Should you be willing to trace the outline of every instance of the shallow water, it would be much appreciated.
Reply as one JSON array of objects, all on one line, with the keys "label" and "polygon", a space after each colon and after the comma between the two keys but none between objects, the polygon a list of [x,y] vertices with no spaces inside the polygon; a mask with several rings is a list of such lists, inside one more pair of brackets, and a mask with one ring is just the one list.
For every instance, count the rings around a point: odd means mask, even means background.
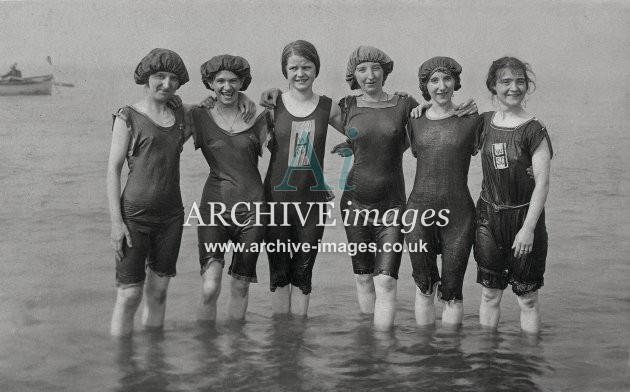
[{"label": "shallow water", "polygon": [[[195,228],[185,229],[176,278],[172,280],[164,332],[143,332],[138,326],[133,338],[115,342],[107,333],[115,295],[113,263],[109,248],[109,221],[105,191],[105,171],[110,138],[110,113],[123,102],[129,102],[119,90],[106,91],[96,99],[90,86],[50,97],[0,98],[0,116],[8,126],[1,130],[0,210],[3,286],[0,293],[0,377],[3,391],[39,390],[56,391],[114,390],[121,391],[256,390],[293,391],[367,390],[492,391],[628,391],[628,351],[630,315],[628,248],[628,158],[623,154],[630,146],[625,134],[629,118],[621,104],[579,107],[583,115],[577,122],[571,114],[540,105],[535,112],[547,123],[556,152],[547,211],[550,245],[546,283],[540,293],[543,332],[537,340],[521,335],[518,326],[518,309],[514,295],[506,291],[499,331],[493,334],[479,329],[476,316],[480,291],[475,282],[475,264],[471,257],[465,283],[465,318],[462,330],[419,329],[414,326],[412,281],[408,256],[404,255],[399,280],[396,328],[388,334],[373,331],[370,320],[358,314],[349,257],[341,254],[320,254],[314,272],[314,288],[308,320],[271,319],[266,255],[259,257],[259,284],[252,285],[246,323],[229,324],[222,319],[214,326],[196,324],[194,316],[200,285]],[[185,207],[198,200],[208,170],[203,157],[188,144],[182,156],[182,191]],[[478,195],[481,169],[478,160],[473,160],[469,182],[474,198]],[[331,155],[326,162],[326,175],[333,179],[341,162]],[[342,227],[326,228],[325,241],[345,238]],[[407,187],[413,183],[413,158],[405,156]],[[603,113],[609,121],[603,126],[590,113]],[[335,145],[342,138],[331,134],[328,144]],[[225,292],[220,300],[221,312],[226,304]]]}]

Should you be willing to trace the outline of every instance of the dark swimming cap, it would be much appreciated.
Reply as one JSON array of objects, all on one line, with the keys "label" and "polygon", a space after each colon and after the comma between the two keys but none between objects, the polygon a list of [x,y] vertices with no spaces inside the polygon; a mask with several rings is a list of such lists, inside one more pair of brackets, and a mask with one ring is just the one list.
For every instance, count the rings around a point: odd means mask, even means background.
[{"label": "dark swimming cap", "polygon": [[159,48],[155,48],[148,53],[140,62],[136,68],[134,75],[135,82],[138,84],[147,84],[150,75],[159,72],[169,72],[178,76],[180,87],[189,81],[189,76],[183,61],[179,55],[171,50]]},{"label": "dark swimming cap", "polygon": [[420,66],[418,74],[419,80],[419,86],[424,98],[429,102],[431,99],[426,86],[433,73],[440,71],[451,75],[455,81],[454,91],[461,89],[460,79],[460,75],[462,71],[462,66],[450,57],[438,56],[439,57],[434,57],[426,61]]},{"label": "dark swimming cap", "polygon": [[383,85],[388,75],[393,71],[393,62],[389,56],[379,49],[369,46],[358,46],[350,55],[346,72],[346,80],[352,90],[361,89],[354,76],[354,73],[358,65],[365,62],[375,62],[381,64],[384,72],[383,79]]},{"label": "dark swimming cap", "polygon": [[242,84],[241,91],[245,91],[248,87],[252,80],[249,63],[242,57],[229,55],[224,55],[216,56],[201,65],[201,70],[202,81],[207,88],[211,89],[210,85],[213,81],[217,73],[224,70],[232,72],[242,80]]}]

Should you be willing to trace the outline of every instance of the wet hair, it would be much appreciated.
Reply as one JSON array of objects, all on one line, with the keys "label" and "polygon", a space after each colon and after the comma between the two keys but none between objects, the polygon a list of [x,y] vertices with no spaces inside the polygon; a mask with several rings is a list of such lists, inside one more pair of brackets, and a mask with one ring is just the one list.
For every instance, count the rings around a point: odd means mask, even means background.
[{"label": "wet hair", "polygon": [[[493,96],[497,94],[495,88],[496,83],[501,71],[507,69],[523,73],[525,80],[527,91],[528,93],[532,93],[535,89],[535,83],[534,78],[535,76],[530,65],[514,57],[510,57],[506,56],[493,61],[488,72],[486,82],[486,86]],[[530,87],[532,88],[530,92]]]},{"label": "wet hair", "polygon": [[286,69],[289,57],[296,55],[302,57],[315,64],[316,76],[318,76],[320,68],[320,58],[314,45],[307,41],[303,40],[296,40],[286,45],[283,49],[281,59],[282,72],[286,79],[288,76]]}]

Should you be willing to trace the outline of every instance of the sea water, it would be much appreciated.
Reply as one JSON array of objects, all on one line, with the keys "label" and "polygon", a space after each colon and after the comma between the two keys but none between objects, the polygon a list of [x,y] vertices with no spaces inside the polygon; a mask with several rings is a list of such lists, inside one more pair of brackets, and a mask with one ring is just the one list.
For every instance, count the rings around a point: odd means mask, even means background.
[{"label": "sea water", "polygon": [[[176,276],[170,284],[165,327],[162,332],[143,332],[137,317],[134,337],[115,341],[107,334],[116,292],[105,180],[111,132],[111,112],[140,98],[142,88],[113,79],[116,85],[86,83],[49,97],[0,97],[0,160],[1,281],[0,302],[0,391],[84,391],[109,390],[132,391],[248,390],[277,391],[411,390],[440,391],[623,391],[628,389],[628,351],[630,319],[628,245],[628,115],[621,103],[605,102],[568,108],[545,101],[530,109],[546,123],[555,149],[546,215],[550,241],[545,286],[540,291],[542,332],[537,339],[520,334],[518,305],[509,288],[504,296],[498,333],[483,331],[478,324],[480,286],[475,283],[476,266],[471,256],[464,283],[465,315],[462,329],[416,328],[413,313],[414,286],[408,254],[404,254],[398,284],[398,310],[394,330],[386,333],[373,331],[370,318],[359,314],[350,259],[346,254],[324,253],[317,257],[308,319],[272,318],[267,255],[261,255],[258,262],[258,284],[252,284],[247,319],[242,323],[225,322],[226,291],[221,295],[219,321],[213,326],[196,324],[195,309],[201,292],[195,227],[185,227]],[[209,169],[190,141],[183,150],[181,184],[185,208],[198,201]],[[478,196],[481,179],[480,160],[473,156],[469,183],[474,199]],[[327,178],[336,179],[342,159],[328,154],[325,165]],[[404,160],[408,194],[413,181],[415,161],[408,151]],[[346,238],[342,226],[327,227],[323,241],[338,241]],[[328,147],[344,140],[330,128]],[[268,157],[267,153],[259,166],[264,174]]]}]

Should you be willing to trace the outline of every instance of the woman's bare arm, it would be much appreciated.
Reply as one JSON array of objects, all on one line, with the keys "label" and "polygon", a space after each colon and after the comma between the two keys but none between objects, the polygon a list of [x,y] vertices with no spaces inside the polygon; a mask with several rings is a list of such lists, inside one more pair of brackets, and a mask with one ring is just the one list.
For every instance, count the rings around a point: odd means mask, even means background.
[{"label": "woman's bare arm", "polygon": [[514,251],[514,256],[517,257],[521,249],[525,249],[526,254],[530,252],[532,248],[534,237],[534,231],[545,204],[549,189],[549,180],[551,153],[547,142],[545,140],[539,144],[532,156],[532,166],[534,175],[535,187],[532,194],[527,214],[522,227],[517,234],[512,248]]},{"label": "woman's bare arm", "polygon": [[132,247],[131,237],[127,228],[123,221],[120,202],[121,190],[121,173],[130,140],[130,135],[125,121],[117,117],[114,122],[112,133],[112,140],[108,162],[107,179],[107,191],[112,229],[111,230],[111,244],[117,259],[120,260],[123,256],[123,240],[126,239],[128,247]]}]

